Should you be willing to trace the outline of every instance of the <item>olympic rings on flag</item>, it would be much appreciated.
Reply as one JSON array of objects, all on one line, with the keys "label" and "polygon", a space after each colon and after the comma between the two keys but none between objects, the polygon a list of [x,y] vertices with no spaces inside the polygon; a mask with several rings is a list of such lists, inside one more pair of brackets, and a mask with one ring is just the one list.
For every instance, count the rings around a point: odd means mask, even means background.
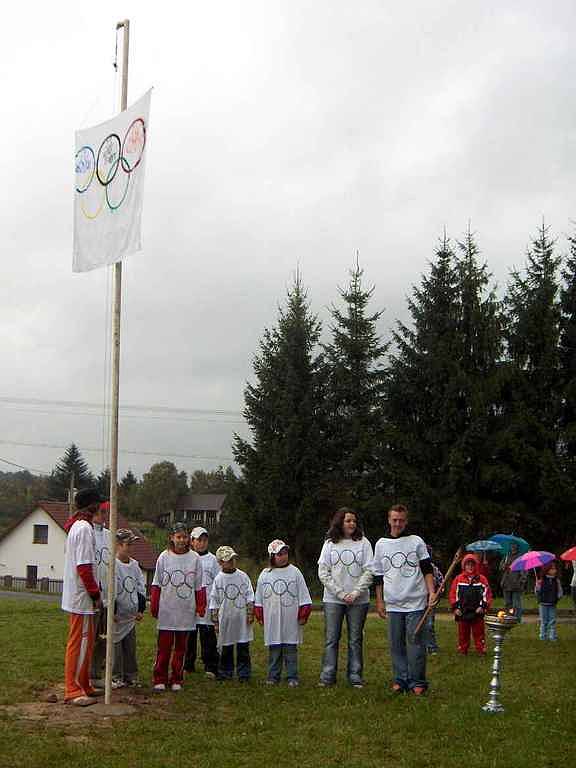
[{"label": "olympic rings on flag", "polygon": [[[92,146],[86,145],[77,150],[75,157],[76,193],[86,196],[80,200],[80,209],[87,219],[94,220],[99,216],[106,204],[110,212],[115,212],[121,207],[129,195],[131,175],[140,164],[144,154],[146,143],[146,126],[143,118],[137,118],[130,124],[121,141],[119,134],[111,133],[102,141],[96,154]],[[120,187],[112,182],[125,176]],[[93,186],[95,178],[102,196]],[[90,195],[85,194],[90,190]]]}]

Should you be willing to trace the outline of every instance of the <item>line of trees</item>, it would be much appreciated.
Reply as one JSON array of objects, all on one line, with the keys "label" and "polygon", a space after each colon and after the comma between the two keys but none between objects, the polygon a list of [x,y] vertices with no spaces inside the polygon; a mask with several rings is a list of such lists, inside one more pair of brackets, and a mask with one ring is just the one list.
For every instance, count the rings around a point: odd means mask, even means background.
[{"label": "line of trees", "polygon": [[538,548],[555,548],[575,543],[576,525],[572,511],[576,502],[576,238],[568,237],[568,253],[562,258],[544,223],[528,247],[524,269],[512,271],[504,296],[498,297],[473,232],[454,244],[444,234],[425,273],[408,298],[409,324],[397,322],[389,344],[382,341],[377,330],[381,312],[370,310],[375,288],[365,284],[362,268],[356,263],[337,306],[330,308],[330,342],[321,344],[321,323],[312,310],[300,274],[295,277],[274,327],[265,331],[254,359],[254,377],[245,390],[245,417],[252,433],[248,440],[235,436],[232,450],[242,473],[229,499],[223,529],[255,557],[261,557],[270,538],[287,536],[302,562],[314,562],[332,510],[348,504],[362,513],[369,536],[376,537],[384,530],[384,514],[393,501],[409,505],[414,526],[439,548],[447,549],[496,531],[518,532]]}]

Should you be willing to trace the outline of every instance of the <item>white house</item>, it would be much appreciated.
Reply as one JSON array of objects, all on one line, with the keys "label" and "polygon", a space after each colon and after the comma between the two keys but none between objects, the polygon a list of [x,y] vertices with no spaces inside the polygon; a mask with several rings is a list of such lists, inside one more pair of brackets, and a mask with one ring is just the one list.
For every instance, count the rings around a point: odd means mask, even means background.
[{"label": "white house", "polygon": [[[44,580],[61,582],[63,578],[65,549],[67,536],[63,527],[70,514],[68,504],[61,502],[39,501],[35,508],[26,514],[15,523],[0,538],[0,586],[11,586],[9,577],[19,580],[26,579],[26,587],[32,589],[41,588],[52,591],[60,591],[56,588],[52,589]],[[152,546],[136,529],[132,528],[141,539],[133,545],[131,554],[139,563],[144,572],[147,583],[151,583],[157,556]],[[118,515],[118,527],[131,527],[122,515]]]},{"label": "white house", "polygon": [[43,578],[63,580],[64,555],[67,537],[63,525],[68,515],[66,504],[52,502],[40,502],[36,507],[5,532],[0,541],[0,577],[26,578],[28,586],[34,588],[38,580]]}]

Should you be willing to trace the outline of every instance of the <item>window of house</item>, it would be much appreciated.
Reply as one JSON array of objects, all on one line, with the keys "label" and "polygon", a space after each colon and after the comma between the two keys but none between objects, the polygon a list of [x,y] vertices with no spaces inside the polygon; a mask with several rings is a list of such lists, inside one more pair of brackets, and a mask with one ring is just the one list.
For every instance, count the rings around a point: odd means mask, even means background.
[{"label": "window of house", "polygon": [[48,525],[34,525],[33,536],[33,543],[42,544],[48,544]]}]

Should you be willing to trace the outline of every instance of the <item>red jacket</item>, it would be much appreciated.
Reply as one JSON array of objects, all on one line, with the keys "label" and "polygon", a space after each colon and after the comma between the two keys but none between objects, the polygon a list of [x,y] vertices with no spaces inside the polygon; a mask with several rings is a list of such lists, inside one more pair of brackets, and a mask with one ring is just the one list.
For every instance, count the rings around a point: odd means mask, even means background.
[{"label": "red jacket", "polygon": [[[460,610],[461,616],[456,615],[456,620],[467,621],[474,621],[482,617],[487,610],[491,607],[493,598],[488,581],[479,571],[479,564],[476,555],[468,554],[462,559],[462,572],[452,582],[449,595],[449,601],[453,611]],[[475,567],[472,573],[468,574],[464,571],[464,567],[467,562],[473,562]],[[480,608],[481,612],[476,611]]]}]

